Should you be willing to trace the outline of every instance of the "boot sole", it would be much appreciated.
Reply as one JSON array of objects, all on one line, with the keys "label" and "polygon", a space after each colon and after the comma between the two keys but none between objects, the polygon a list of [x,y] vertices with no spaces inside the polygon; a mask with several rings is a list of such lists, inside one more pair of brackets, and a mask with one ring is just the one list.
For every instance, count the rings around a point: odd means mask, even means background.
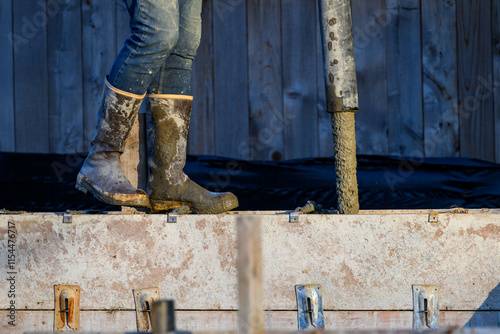
[{"label": "boot sole", "polygon": [[174,209],[181,206],[186,205],[195,213],[200,214],[218,214],[226,212],[236,208],[239,206],[238,199],[235,197],[221,202],[214,206],[202,206],[187,202],[168,201],[154,200],[150,199],[152,212],[159,212]]},{"label": "boot sole", "polygon": [[150,199],[151,207],[151,212],[153,213],[171,210],[185,205],[189,206],[191,209],[191,203],[185,202],[171,201],[151,200]]},{"label": "boot sole", "polygon": [[79,173],[75,187],[80,191],[86,194],[90,193],[97,199],[102,202],[112,205],[145,208],[150,208],[150,203],[147,195],[133,194],[116,194],[110,193],[103,191],[96,186],[92,181],[88,179]]},{"label": "boot sole", "polygon": [[235,197],[233,197],[221,202],[214,206],[204,206],[194,205],[190,208],[195,212],[201,214],[218,214],[226,212],[234,209],[238,207],[239,203],[237,197],[233,196]]}]

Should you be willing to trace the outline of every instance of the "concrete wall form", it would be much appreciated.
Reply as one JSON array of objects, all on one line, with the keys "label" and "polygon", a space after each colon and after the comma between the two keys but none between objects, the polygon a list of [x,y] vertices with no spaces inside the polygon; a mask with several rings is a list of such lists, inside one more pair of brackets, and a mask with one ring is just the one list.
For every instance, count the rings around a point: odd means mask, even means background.
[{"label": "concrete wall form", "polygon": [[[463,214],[440,213],[437,223],[429,223],[429,212],[367,212],[357,216],[325,215],[302,215],[298,224],[289,223],[287,213],[262,213],[263,225],[264,299],[268,329],[294,329],[296,318],[295,284],[321,283],[323,287],[323,304],[328,328],[411,328],[412,284],[438,284],[441,288],[442,325],[500,325],[500,223],[498,211],[484,210]],[[63,224],[61,214],[24,214],[20,215],[0,215],[1,255],[0,291],[8,291],[8,225],[16,225],[15,272],[16,306],[19,311],[17,329],[51,330],[53,315],[53,284],[73,284],[81,286],[82,328],[88,330],[135,330],[132,289],[159,286],[163,297],[175,298],[179,310],[179,326],[192,330],[212,330],[231,329],[236,320],[237,286],[235,243],[235,215],[180,215],[177,224],[167,224],[165,215],[126,215],[118,214],[96,215],[74,214],[71,224]],[[10,299],[6,292],[0,295],[0,308],[6,316]],[[0,328],[8,329],[6,317],[1,316]]]}]

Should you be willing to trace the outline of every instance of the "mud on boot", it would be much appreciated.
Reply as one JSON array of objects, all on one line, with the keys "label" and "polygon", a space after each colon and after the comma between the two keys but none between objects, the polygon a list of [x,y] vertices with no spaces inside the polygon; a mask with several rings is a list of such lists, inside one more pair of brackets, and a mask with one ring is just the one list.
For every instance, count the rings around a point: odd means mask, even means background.
[{"label": "mud on boot", "polygon": [[122,171],[120,163],[120,157],[124,150],[126,142],[144,97],[119,90],[112,86],[106,79],[106,85],[104,90],[97,117],[97,123],[94,137],[91,143],[90,152],[77,177],[76,188],[85,193],[89,192],[100,201],[113,205],[140,207],[150,207],[147,193],[132,186]]},{"label": "mud on boot", "polygon": [[231,193],[217,193],[208,191],[191,180],[183,171],[186,161],[187,140],[192,103],[192,97],[181,95],[148,95],[147,100],[148,144],[149,182],[149,197],[153,212],[164,211],[184,205],[188,205],[194,213],[215,214],[225,212],[238,207],[238,198]]}]

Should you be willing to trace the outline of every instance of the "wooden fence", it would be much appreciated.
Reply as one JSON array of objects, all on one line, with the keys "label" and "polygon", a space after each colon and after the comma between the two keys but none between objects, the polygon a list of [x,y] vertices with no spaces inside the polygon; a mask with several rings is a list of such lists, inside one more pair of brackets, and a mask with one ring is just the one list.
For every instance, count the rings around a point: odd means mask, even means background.
[{"label": "wooden fence", "polygon": [[[500,162],[500,112],[500,18],[500,0],[352,0],[360,99],[360,111],[357,116],[358,153],[417,157],[469,157]],[[209,154],[247,159],[276,160],[332,155],[331,127],[325,105],[317,0],[204,0],[204,34],[196,63],[193,85],[196,100],[188,151],[194,154]],[[86,152],[93,131],[97,106],[104,78],[128,34],[128,15],[121,0],[1,0],[0,5],[0,117],[0,151],[55,153]]]}]

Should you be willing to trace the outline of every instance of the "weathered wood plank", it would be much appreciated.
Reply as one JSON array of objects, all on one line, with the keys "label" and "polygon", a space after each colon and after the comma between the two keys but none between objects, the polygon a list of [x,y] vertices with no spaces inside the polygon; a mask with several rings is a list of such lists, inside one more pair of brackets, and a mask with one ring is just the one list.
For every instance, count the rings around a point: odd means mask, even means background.
[{"label": "weathered wood plank", "polygon": [[123,47],[126,40],[131,34],[129,25],[130,19],[130,14],[129,14],[124,1],[115,1],[116,21],[115,20],[116,25],[115,35],[116,41],[116,55],[120,52]]},{"label": "weathered wood plank", "polygon": [[[326,311],[324,313],[326,330],[343,329],[412,329],[412,312],[406,311]],[[204,331],[234,331],[236,327],[236,311],[176,311],[176,317],[177,329],[195,332]],[[81,311],[81,326],[83,331],[137,331],[134,311],[121,310],[123,311]],[[440,324],[441,328],[452,327],[497,327],[500,320],[500,312],[458,312],[440,311]],[[50,311],[39,311],[35,312],[20,310],[17,317],[18,325],[16,329],[9,328],[6,321],[0,322],[0,330],[7,331],[12,334],[28,331],[52,331],[54,313]],[[293,311],[265,311],[265,324],[267,330],[293,331],[297,329],[297,314]],[[7,311],[0,311],[1,319],[7,319]],[[476,326],[471,323],[471,319],[478,319]]]},{"label": "weathered wood plank", "polygon": [[111,1],[87,0],[82,2],[82,41],[83,63],[83,112],[84,144],[80,152],[88,152],[91,141],[93,137],[96,123],[96,116],[104,85],[105,78],[111,67],[116,55],[116,15],[115,2]]},{"label": "weathered wood plank", "polygon": [[[296,310],[294,284],[316,283],[323,286],[323,309],[328,310],[412,310],[412,284],[438,283],[441,288],[441,309],[461,311],[473,310],[500,311],[500,253],[490,251],[497,248],[500,241],[500,225],[497,213],[439,214],[439,224],[429,223],[429,215],[424,213],[345,216],[335,215],[302,215],[300,223],[290,224],[287,214],[261,214],[264,282],[264,309],[289,311]],[[135,288],[158,286],[164,295],[175,299],[178,308],[185,310],[236,310],[238,303],[236,262],[236,215],[179,215],[177,224],[167,224],[165,215],[73,215],[73,224],[62,224],[62,216],[46,214],[0,215],[0,250],[7,247],[7,222],[15,223],[17,230],[16,250],[18,279],[16,283],[18,309],[50,309],[53,304],[53,284],[76,284],[82,287],[82,309],[134,309],[134,302],[130,291]],[[7,291],[7,270],[0,273],[0,291]],[[8,305],[8,294],[0,294],[0,305]]]},{"label": "weathered wood plank", "polygon": [[29,0],[14,0],[13,5],[13,18],[14,34],[22,37],[24,41],[15,54],[14,61],[15,120],[15,144],[16,152],[45,153],[50,152],[49,137],[48,86],[47,35],[47,26],[49,19],[46,10],[46,0],[40,0],[35,3]]},{"label": "weathered wood plank", "polygon": [[456,0],[444,1],[422,0],[422,42],[423,72],[424,80],[423,85],[425,157],[459,157],[460,143],[458,113],[457,52],[456,9]]},{"label": "weathered wood plank", "polygon": [[0,151],[5,152],[11,152],[15,151],[15,127],[14,104],[14,75],[13,71],[14,53],[16,46],[20,46],[21,42],[17,37],[13,35],[12,8],[12,4],[13,0],[4,0],[0,2],[0,31],[4,32],[7,38],[0,38],[0,73],[3,73],[0,77],[0,101],[2,101],[2,108],[0,108],[0,116],[2,120],[0,123]]},{"label": "weathered wood plank", "polygon": [[283,115],[282,70],[281,39],[281,0],[254,0],[247,2],[248,38],[249,97],[250,105],[250,141],[253,145],[250,155],[251,160],[267,160],[280,161],[283,157],[284,145],[283,141],[284,127],[282,123]]},{"label": "weathered wood plank", "polygon": [[388,120],[392,112],[388,111],[387,100],[387,83],[385,79],[387,74],[386,52],[387,52],[385,31],[386,17],[381,14],[385,8],[385,0],[352,0],[353,16],[353,27],[356,63],[359,95],[360,110],[357,114],[356,119],[357,150],[359,154],[387,155],[389,151],[389,144],[388,135],[389,131]]},{"label": "weathered wood plank", "polygon": [[493,50],[494,90],[493,89],[494,99],[494,106],[495,128],[495,143],[496,163],[500,163],[500,1],[493,1],[492,22]]},{"label": "weathered wood plank", "polygon": [[283,97],[283,118],[282,123],[284,127],[284,159],[292,159],[318,156],[318,143],[317,80],[317,49],[316,34],[317,28],[316,13],[317,3],[313,1],[282,0],[282,29]]},{"label": "weathered wood plank", "polygon": [[51,2],[51,5],[60,7],[49,20],[47,28],[48,40],[48,61],[50,65],[48,69],[48,95],[49,117],[49,143],[50,153],[76,153],[80,151],[84,141],[83,136],[82,63],[82,33],[81,6],[80,1],[68,1],[61,2]]},{"label": "weathered wood plank", "polygon": [[202,23],[202,36],[199,49],[193,67],[193,74],[192,83],[194,100],[188,142],[188,153],[199,155],[215,155],[215,122],[214,89],[213,20],[213,1],[209,0],[203,0]]},{"label": "weathered wood plank", "polygon": [[[424,132],[426,156],[455,156],[472,157],[500,162],[500,110],[497,106],[500,94],[500,62],[498,1],[422,1],[421,16],[417,0],[353,0],[356,53],[361,109],[357,116],[358,154],[411,154],[418,152]],[[287,18],[281,18],[280,1],[205,1],[203,41],[196,64],[194,90],[196,96],[189,145],[189,153],[226,155],[245,158],[257,151],[257,159],[270,159],[299,157],[286,155],[286,149],[295,154],[310,145],[315,148],[304,155],[331,156],[331,136],[329,115],[325,113],[316,18],[313,32],[312,13],[317,14],[315,1],[294,1]],[[87,150],[95,125],[95,115],[105,75],[129,34],[129,16],[122,0],[98,3],[94,0],[81,1],[81,14],[75,8],[76,2],[35,2],[5,0],[0,6],[1,24],[4,31],[16,33],[18,50],[11,53],[9,38],[1,38],[0,65],[3,104],[0,131],[0,150],[47,153],[53,151],[64,153]],[[304,122],[287,118],[292,110],[305,110]],[[80,69],[77,40],[82,30],[83,74]],[[419,63],[423,62],[423,84],[419,87]],[[77,119],[83,118],[83,135],[78,131]],[[287,123],[288,134],[278,132],[283,122]],[[308,59],[295,68],[290,68],[297,59]],[[77,93],[79,84],[83,90],[83,103]],[[422,51],[419,40],[420,20],[422,24]],[[292,79],[296,82],[295,87],[281,79]],[[457,104],[461,106],[460,118],[455,112]],[[302,7],[308,7],[308,15],[302,14]],[[306,122],[316,118],[313,128]],[[299,22],[291,28],[288,22]],[[265,139],[255,143],[259,135]],[[274,124],[275,114],[280,124]],[[80,14],[82,26],[78,27]]]},{"label": "weathered wood plank", "polygon": [[249,143],[249,113],[248,90],[248,74],[247,21],[245,1],[240,0],[234,1],[220,1],[214,2],[213,18],[214,38],[214,81],[215,121],[215,155],[246,159],[250,158],[251,143]]},{"label": "weathered wood plank", "polygon": [[387,71],[389,127],[389,154],[399,156],[424,157],[423,141],[424,135],[423,127],[422,76],[421,38],[421,31],[420,0],[388,0],[386,12],[391,14],[391,19],[387,21]]},{"label": "weathered wood plank", "polygon": [[491,0],[474,1],[470,0],[466,0],[457,2],[458,58],[459,103],[461,107],[460,114],[460,156],[474,158],[490,161],[495,161],[495,150],[493,138],[495,138],[495,126],[493,109],[492,82],[493,65],[492,58],[493,53],[492,46],[492,25]]},{"label": "weathered wood plank", "polygon": [[124,152],[121,157],[121,166],[123,171],[133,186],[143,190],[147,189],[148,176],[147,151],[146,115],[142,113],[139,113],[133,125],[128,139],[127,139]]}]

